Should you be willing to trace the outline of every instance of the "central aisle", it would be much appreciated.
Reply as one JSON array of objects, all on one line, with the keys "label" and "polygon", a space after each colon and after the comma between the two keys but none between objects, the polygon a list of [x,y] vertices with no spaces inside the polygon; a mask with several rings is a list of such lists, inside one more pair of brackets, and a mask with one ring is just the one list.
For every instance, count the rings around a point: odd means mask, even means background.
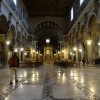
[{"label": "central aisle", "polygon": [[[26,69],[19,69],[19,83],[18,85],[14,85],[8,88],[8,94],[5,100],[90,100],[88,99],[93,97],[90,97],[89,96],[90,91],[83,87],[82,89],[82,84],[80,84],[69,76],[74,76],[73,69],[60,69],[59,67],[49,64],[45,64],[45,65],[38,67],[40,68]],[[92,96],[94,94],[90,95]],[[88,94],[86,94],[87,92]]]}]

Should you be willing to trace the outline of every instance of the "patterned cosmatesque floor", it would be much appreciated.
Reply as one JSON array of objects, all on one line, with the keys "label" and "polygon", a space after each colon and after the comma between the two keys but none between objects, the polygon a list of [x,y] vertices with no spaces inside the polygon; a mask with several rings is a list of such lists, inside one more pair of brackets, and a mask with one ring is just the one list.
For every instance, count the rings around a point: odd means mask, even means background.
[{"label": "patterned cosmatesque floor", "polygon": [[50,64],[46,64],[44,65],[43,65],[38,68],[22,68],[18,69],[18,78],[19,82],[16,86],[16,84],[14,84],[11,86],[9,85],[10,73],[10,69],[8,68],[0,69],[0,100],[100,100],[100,76],[99,78],[100,73],[100,69],[99,67],[95,67],[77,68],[65,68],[67,69],[62,68],[62,69],[57,66]]}]

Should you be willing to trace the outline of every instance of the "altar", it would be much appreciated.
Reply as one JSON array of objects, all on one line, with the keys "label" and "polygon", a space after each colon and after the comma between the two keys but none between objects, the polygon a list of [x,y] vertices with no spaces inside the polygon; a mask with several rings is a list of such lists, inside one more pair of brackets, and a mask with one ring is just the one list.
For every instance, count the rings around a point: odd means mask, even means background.
[{"label": "altar", "polygon": [[48,46],[44,46],[44,63],[50,64],[48,63],[53,63],[53,47],[50,45],[46,45]]}]

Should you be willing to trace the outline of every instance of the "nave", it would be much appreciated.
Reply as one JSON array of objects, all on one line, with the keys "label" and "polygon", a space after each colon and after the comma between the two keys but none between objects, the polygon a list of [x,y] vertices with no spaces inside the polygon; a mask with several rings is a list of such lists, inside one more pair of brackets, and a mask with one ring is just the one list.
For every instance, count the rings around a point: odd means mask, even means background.
[{"label": "nave", "polygon": [[11,87],[9,84],[10,80],[10,70],[9,68],[1,69],[0,72],[0,100],[100,100],[100,91],[99,87],[100,83],[100,76],[99,78],[100,73],[100,69],[97,67],[79,68],[65,68],[67,69],[62,68],[62,69],[57,66],[49,64],[45,64],[37,68],[19,68],[18,71],[18,78],[19,82],[16,86],[14,83]]}]

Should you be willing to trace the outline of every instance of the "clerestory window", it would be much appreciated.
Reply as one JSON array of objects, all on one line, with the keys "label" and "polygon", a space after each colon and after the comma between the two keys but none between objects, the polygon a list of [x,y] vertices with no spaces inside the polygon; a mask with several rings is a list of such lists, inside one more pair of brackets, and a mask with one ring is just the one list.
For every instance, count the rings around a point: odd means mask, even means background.
[{"label": "clerestory window", "polygon": [[17,0],[13,0],[14,4],[16,5],[17,4]]},{"label": "clerestory window", "polygon": [[73,20],[74,16],[74,11],[72,6],[71,11],[71,22]]},{"label": "clerestory window", "polygon": [[80,6],[82,4],[84,0],[80,0]]}]

